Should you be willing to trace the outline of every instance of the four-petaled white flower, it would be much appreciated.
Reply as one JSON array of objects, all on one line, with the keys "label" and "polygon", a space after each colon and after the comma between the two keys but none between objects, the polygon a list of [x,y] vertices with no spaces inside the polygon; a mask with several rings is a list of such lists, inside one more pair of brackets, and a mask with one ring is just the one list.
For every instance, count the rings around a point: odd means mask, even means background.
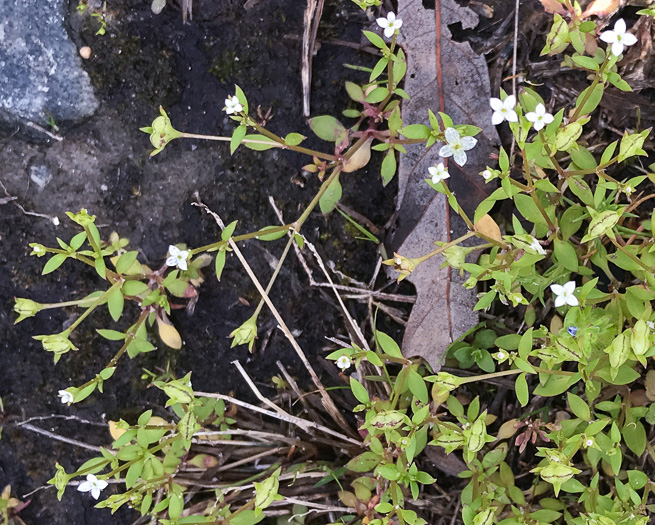
[{"label": "four-petaled white flower", "polygon": [[96,476],[92,474],[88,474],[85,481],[80,483],[77,490],[81,492],[90,492],[93,498],[97,500],[99,498],[101,491],[107,487],[108,483],[104,480],[99,480]]},{"label": "four-petaled white flower", "polygon": [[484,170],[481,174],[482,177],[487,181],[491,179],[493,175],[490,170]]},{"label": "four-petaled white flower", "polygon": [[588,447],[592,447],[594,444],[594,440],[592,438],[588,438],[585,443],[586,446]]},{"label": "four-petaled white flower", "polygon": [[613,30],[609,30],[604,32],[600,35],[600,39],[604,42],[611,44],[611,51],[613,55],[618,57],[623,53],[624,47],[633,45],[638,42],[636,36],[630,33],[626,33],[626,24],[623,19],[619,19],[615,24]]},{"label": "four-petaled white flower", "polygon": [[559,307],[565,304],[572,306],[578,306],[579,302],[574,293],[576,286],[575,281],[569,281],[563,285],[553,284],[550,286],[551,290],[555,296],[555,307]]},{"label": "four-petaled white flower", "polygon": [[432,178],[432,183],[437,184],[443,180],[449,178],[450,176],[447,169],[441,161],[438,165],[429,167],[428,170]]},{"label": "four-petaled white flower", "polygon": [[402,26],[402,19],[397,19],[395,13],[389,11],[386,18],[378,18],[376,21],[379,26],[384,29],[384,36],[387,38],[391,38],[396,30],[399,30]]},{"label": "four-petaled white flower", "polygon": [[533,239],[530,245],[530,248],[535,251],[540,255],[546,255],[546,252],[537,239],[533,238]]},{"label": "four-petaled white flower", "polygon": [[351,359],[346,355],[342,355],[336,360],[336,364],[341,370],[345,370],[349,368],[351,365]]},{"label": "four-petaled white flower", "polygon": [[243,107],[239,101],[238,97],[235,95],[228,97],[225,101],[225,106],[224,110],[228,115],[236,113],[243,111]]},{"label": "four-petaled white flower", "polygon": [[506,355],[504,352],[500,351],[497,353],[497,357],[500,361],[501,360],[505,359]]},{"label": "four-petaled white flower", "polygon": [[553,122],[554,118],[552,114],[546,112],[545,106],[543,104],[539,103],[536,107],[534,112],[530,112],[525,115],[528,121],[532,122],[536,131],[540,131],[544,126]]},{"label": "four-petaled white flower", "polygon": [[493,110],[492,121],[492,125],[500,125],[503,121],[514,122],[518,122],[518,116],[515,110],[516,102],[516,97],[513,95],[509,95],[503,101],[498,98],[490,98],[490,105]]},{"label": "four-petaled white flower", "polygon": [[66,390],[58,390],[58,395],[60,399],[63,404],[70,404],[73,402],[74,398],[73,394],[70,392]]},{"label": "four-petaled white flower", "polygon": [[649,329],[654,330],[655,330],[655,322],[651,321],[647,321],[647,325]]},{"label": "four-petaled white flower", "polygon": [[447,128],[445,131],[445,136],[447,144],[440,149],[439,154],[442,157],[448,157],[453,156],[455,163],[463,167],[467,160],[467,156],[465,152],[473,148],[477,143],[477,139],[469,136],[461,137],[458,131],[453,128]]},{"label": "four-petaled white flower", "polygon": [[170,245],[168,250],[169,256],[166,260],[166,265],[172,267],[177,266],[181,270],[186,271],[188,267],[187,264],[187,260],[189,256],[189,250],[181,250],[174,245]]}]

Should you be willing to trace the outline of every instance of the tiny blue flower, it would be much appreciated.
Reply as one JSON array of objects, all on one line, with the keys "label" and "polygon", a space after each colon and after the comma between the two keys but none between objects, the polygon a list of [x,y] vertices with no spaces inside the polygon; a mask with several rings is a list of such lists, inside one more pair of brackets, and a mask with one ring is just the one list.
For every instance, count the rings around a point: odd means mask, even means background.
[{"label": "tiny blue flower", "polygon": [[571,326],[567,328],[567,332],[572,336],[574,337],[577,335],[578,329],[576,326]]}]

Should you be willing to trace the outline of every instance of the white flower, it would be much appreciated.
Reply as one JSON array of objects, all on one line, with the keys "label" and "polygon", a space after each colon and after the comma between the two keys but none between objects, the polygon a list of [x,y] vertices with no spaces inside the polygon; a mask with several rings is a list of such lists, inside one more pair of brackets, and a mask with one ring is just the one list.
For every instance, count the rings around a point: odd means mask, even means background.
[{"label": "white flower", "polygon": [[243,111],[243,107],[240,103],[238,98],[235,94],[234,96],[229,96],[225,101],[225,106],[224,110],[228,115],[236,113]]},{"label": "white flower", "polygon": [[487,169],[482,172],[481,175],[487,181],[491,179],[493,175],[490,170]]},{"label": "white flower", "polygon": [[477,139],[468,136],[460,137],[459,132],[453,128],[447,128],[445,131],[445,136],[447,144],[440,149],[439,154],[442,157],[448,157],[453,156],[455,163],[463,167],[467,160],[467,156],[465,152],[473,148],[477,143]]},{"label": "white flower", "polygon": [[655,322],[651,321],[647,321],[647,325],[649,329],[654,330],[655,330]]},{"label": "white flower", "polygon": [[336,364],[341,370],[345,370],[349,368],[351,366],[351,362],[350,358],[346,355],[342,355],[336,360]]},{"label": "white flower", "polygon": [[58,395],[60,399],[63,404],[69,404],[73,403],[74,397],[72,393],[66,390],[58,390]]},{"label": "white flower", "polygon": [[539,103],[536,107],[534,112],[530,112],[525,115],[528,121],[532,122],[536,131],[540,131],[544,126],[553,122],[554,118],[552,114],[546,112],[544,104]]},{"label": "white flower", "polygon": [[492,121],[492,125],[500,125],[503,121],[514,122],[518,122],[518,116],[515,110],[516,102],[516,97],[513,95],[509,95],[503,101],[498,98],[490,98],[490,105],[493,110]]},{"label": "white flower", "polygon": [[186,271],[188,267],[187,264],[187,260],[189,256],[189,251],[185,250],[179,250],[175,245],[170,245],[168,250],[169,256],[166,260],[166,265],[172,267],[177,266],[181,270]]},{"label": "white flower", "polygon": [[504,352],[500,351],[497,354],[497,359],[500,360],[501,360],[505,359],[506,355]]},{"label": "white flower", "polygon": [[546,255],[546,252],[537,239],[533,238],[531,244],[530,243],[530,248],[535,251],[540,255]]},{"label": "white flower", "polygon": [[585,443],[586,446],[588,447],[592,447],[594,444],[594,440],[592,438],[588,438]]},{"label": "white flower", "polygon": [[108,484],[106,481],[98,479],[95,475],[91,474],[87,474],[86,481],[80,483],[77,490],[81,492],[91,492],[92,497],[97,500],[99,498],[101,491],[105,489]]},{"label": "white flower", "polygon": [[402,26],[402,19],[397,19],[395,13],[389,12],[386,18],[378,18],[376,21],[379,26],[384,29],[384,36],[387,38],[391,38],[396,30],[400,29]]},{"label": "white flower", "polygon": [[559,307],[565,304],[572,306],[578,306],[579,304],[577,297],[575,297],[574,293],[576,286],[575,281],[569,281],[563,285],[553,284],[550,286],[551,290],[556,297],[555,300],[555,307]]},{"label": "white flower", "polygon": [[618,57],[623,53],[624,47],[633,45],[638,42],[636,36],[630,33],[626,33],[626,24],[623,19],[619,19],[615,24],[614,29],[603,32],[600,36],[600,40],[609,44],[611,44],[611,50],[613,55]]},{"label": "white flower", "polygon": [[431,174],[433,184],[436,184],[440,182],[445,179],[448,179],[450,176],[447,170],[444,166],[444,164],[440,162],[438,165],[429,167],[428,169],[430,176]]}]

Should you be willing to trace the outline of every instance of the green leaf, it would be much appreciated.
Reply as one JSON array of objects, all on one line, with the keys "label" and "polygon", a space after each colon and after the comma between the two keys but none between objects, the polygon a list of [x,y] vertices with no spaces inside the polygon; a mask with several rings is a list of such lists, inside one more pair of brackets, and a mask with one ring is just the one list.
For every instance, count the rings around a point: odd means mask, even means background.
[{"label": "green leaf", "polygon": [[384,49],[388,47],[387,46],[383,39],[377,34],[370,31],[363,31],[364,36],[376,47],[380,49]]},{"label": "green leaf", "polygon": [[577,272],[578,268],[578,258],[575,249],[571,243],[562,241],[556,238],[554,242],[554,254],[559,264],[560,264],[566,269],[570,271]]},{"label": "green leaf", "polygon": [[597,61],[593,58],[580,55],[576,55],[572,57],[573,62],[582,67],[594,71],[599,71],[599,65]]},{"label": "green leaf", "polygon": [[247,98],[242,90],[239,86],[235,84],[235,93],[240,103],[243,107],[243,110],[246,114],[249,111]]},{"label": "green leaf", "polygon": [[122,274],[126,273],[132,266],[137,259],[138,251],[129,251],[120,256],[116,264],[116,271]]},{"label": "green leaf", "polygon": [[115,288],[111,290],[108,296],[107,304],[110,314],[114,321],[118,321],[122,315],[124,304],[124,297],[122,292],[120,288]]},{"label": "green leaf", "polygon": [[99,335],[106,339],[114,341],[124,340],[126,335],[126,334],[118,331],[107,329],[96,329]]},{"label": "green leaf", "polygon": [[56,254],[50,258],[45,265],[42,271],[42,275],[46,275],[54,271],[67,259],[67,255],[63,254]]},{"label": "green leaf", "polygon": [[368,94],[366,98],[366,102],[370,104],[376,104],[382,101],[389,95],[389,90],[385,87],[377,87]]},{"label": "green leaf", "polygon": [[384,71],[388,64],[389,59],[383,56],[376,64],[371,73],[369,78],[369,82],[371,82],[378,78]]},{"label": "green leaf", "polygon": [[362,103],[365,99],[364,92],[360,86],[352,82],[346,81],[345,86],[347,92],[351,99],[357,102]]},{"label": "green leaf", "polygon": [[364,386],[351,376],[350,379],[350,386],[354,396],[361,403],[369,403],[370,399],[368,394]]},{"label": "green leaf", "polygon": [[335,118],[329,115],[313,117],[309,122],[311,130],[321,139],[330,142],[336,142],[342,138],[347,132],[345,127]]},{"label": "green leaf", "polygon": [[[282,229],[283,230],[276,231],[268,234],[264,233],[265,234],[260,234],[257,238],[258,240],[267,241],[272,241],[277,240],[283,237],[287,234],[288,230]],[[280,227],[274,226],[266,226],[259,231],[265,232],[263,231],[274,229]]]},{"label": "green leaf", "polygon": [[[604,86],[602,83],[598,83],[592,90],[592,86],[588,86],[578,97],[576,101],[576,108],[580,107],[579,112],[580,115],[586,115],[592,112],[597,108],[604,93]],[[582,106],[582,102],[586,97],[588,97]],[[583,59],[587,57],[579,57]]]},{"label": "green leaf", "polygon": [[409,139],[425,139],[429,138],[431,134],[431,130],[429,127],[422,124],[411,124],[404,127],[399,131],[403,136]]},{"label": "green leaf", "polygon": [[101,278],[105,279],[106,277],[106,265],[103,258],[99,257],[94,260],[94,267],[96,271],[96,272]]},{"label": "green leaf", "polygon": [[619,148],[618,161],[621,162],[633,156],[644,156],[648,154],[642,148],[644,143],[650,132],[650,128],[644,130],[640,133],[625,133],[621,140]]},{"label": "green leaf", "polygon": [[221,240],[225,241],[229,240],[232,236],[235,230],[238,221],[233,221],[225,227],[221,233]]},{"label": "green leaf", "polygon": [[591,421],[591,412],[588,404],[579,396],[575,394],[568,392],[567,394],[568,402],[572,412],[579,418],[585,421]]},{"label": "green leaf", "polygon": [[384,353],[390,356],[398,358],[404,358],[397,343],[388,335],[380,331],[376,331],[376,340],[378,344]]},{"label": "green leaf", "polygon": [[413,369],[410,369],[407,379],[408,386],[412,394],[423,403],[428,403],[429,401],[428,392],[427,387],[423,378],[420,374]]},{"label": "green leaf", "polygon": [[306,137],[298,133],[293,132],[288,134],[287,134],[285,138],[284,139],[285,144],[289,146],[295,146],[299,145],[302,141],[306,139]]},{"label": "green leaf", "polygon": [[[242,141],[246,147],[252,150],[259,151],[264,151],[276,147],[278,143],[274,140],[270,138],[263,135],[257,134],[249,134],[244,137]],[[255,142],[248,142],[250,141],[257,141]]]},{"label": "green leaf", "polygon": [[322,213],[327,214],[333,211],[342,196],[342,188],[338,175],[331,183],[319,200],[319,206]]},{"label": "green leaf", "polygon": [[520,403],[523,408],[528,404],[529,400],[529,391],[526,378],[526,372],[522,372],[517,378],[515,382],[515,388],[517,399]]},{"label": "green leaf", "polygon": [[383,186],[386,186],[393,178],[396,172],[397,166],[394,150],[390,149],[384,158],[382,163],[381,170],[381,174],[383,182]]},{"label": "green leaf", "polygon": [[645,451],[647,442],[647,437],[645,429],[642,423],[638,421],[624,424],[623,428],[621,430],[622,435],[625,442],[629,449],[639,458]]},{"label": "green leaf", "polygon": [[219,282],[225,265],[226,259],[226,251],[221,249],[217,255],[215,261],[215,269],[216,277]]},{"label": "green leaf", "polygon": [[581,240],[583,243],[601,236],[610,233],[612,229],[618,222],[621,216],[621,214],[613,210],[607,210],[596,215],[590,222],[587,233]]},{"label": "green leaf", "polygon": [[133,280],[129,280],[124,283],[122,287],[122,293],[126,296],[136,296],[145,292],[150,289],[147,283],[141,281]]},{"label": "green leaf", "polygon": [[247,125],[242,124],[235,128],[231,138],[230,145],[230,153],[233,154],[246,136],[247,132]]},{"label": "green leaf", "polygon": [[365,452],[359,455],[352,459],[346,464],[346,468],[351,471],[356,472],[369,472],[373,470],[379,464],[383,457],[381,457],[372,452]]},{"label": "green leaf", "polygon": [[377,467],[377,473],[383,477],[388,480],[394,481],[399,479],[400,475],[397,468],[394,464],[387,464]]}]

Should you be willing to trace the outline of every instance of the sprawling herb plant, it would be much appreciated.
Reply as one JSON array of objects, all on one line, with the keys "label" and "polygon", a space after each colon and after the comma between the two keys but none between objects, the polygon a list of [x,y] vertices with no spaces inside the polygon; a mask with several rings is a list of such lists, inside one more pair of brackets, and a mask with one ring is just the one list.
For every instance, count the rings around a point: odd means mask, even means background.
[{"label": "sprawling herb plant", "polygon": [[[122,489],[97,504],[114,509],[127,504],[163,524],[204,523],[254,524],[283,507],[293,514],[288,523],[421,524],[434,517],[434,471],[423,457],[427,447],[437,447],[462,459],[461,520],[467,525],[493,524],[646,525],[653,506],[654,483],[643,466],[655,461],[651,430],[655,420],[655,373],[650,365],[655,354],[655,245],[650,207],[655,174],[636,165],[651,130],[629,130],[601,151],[582,137],[606,90],[630,91],[618,68],[626,47],[638,44],[622,19],[602,34],[593,21],[583,20],[577,2],[559,0],[569,11],[568,19],[555,15],[543,54],[565,53],[562,64],[586,73],[591,81],[572,104],[552,110],[535,90],[523,87],[519,93],[492,98],[493,123],[510,127],[517,149],[498,151],[498,166],[489,166],[480,176],[499,185],[469,218],[445,183],[449,176],[445,160],[430,169],[425,182],[441,193],[469,227],[467,234],[416,259],[397,254],[386,262],[403,278],[426,260],[442,253],[450,266],[469,274],[465,287],[479,290],[478,311],[501,301],[508,316],[518,309],[525,320],[517,332],[499,334],[483,323],[451,347],[449,355],[461,369],[481,369],[480,375],[428,370],[424,364],[407,359],[392,338],[377,330],[370,348],[365,340],[330,354],[358,404],[350,407],[358,422],[355,433],[341,417],[323,388],[323,412],[314,419],[297,418],[270,401],[265,409],[223,395],[193,391],[190,373],[181,379],[151,376],[152,384],[166,392],[172,423],[145,411],[132,426],[122,420],[113,426],[114,443],[70,474],[58,466],[52,482],[62,496],[71,479],[84,477],[78,488],[98,499],[110,480],[120,480]],[[96,308],[106,307],[114,320],[122,318],[126,300],[138,304],[138,316],[126,331],[98,328],[99,335],[120,345],[114,357],[86,383],[60,390],[62,403],[78,403],[99,390],[115,373],[123,353],[132,358],[155,349],[149,327],[157,326],[159,338],[169,347],[180,348],[183,342],[169,319],[171,308],[194,298],[212,256],[217,279],[238,241],[288,239],[281,265],[293,242],[303,249],[302,226],[317,205],[324,214],[334,209],[342,194],[340,178],[368,164],[372,149],[383,153],[381,179],[386,185],[396,173],[397,157],[407,143],[441,144],[440,155],[464,166],[479,130],[426,107],[426,124],[403,122],[400,101],[409,97],[399,86],[406,72],[405,55],[395,42],[403,22],[392,14],[377,20],[387,39],[369,30],[363,34],[382,54],[365,85],[346,82],[347,93],[361,107],[343,112],[357,122],[348,128],[331,115],[312,118],[311,130],[334,147],[328,153],[305,148],[299,132],[277,137],[250,115],[247,97],[238,86],[223,108],[237,124],[230,139],[177,132],[164,110],[145,131],[159,154],[172,140],[188,137],[229,141],[232,153],[242,145],[257,151],[280,147],[306,154],[313,160],[304,168],[322,181],[319,191],[295,222],[240,234],[235,221],[224,227],[220,241],[194,249],[173,243],[161,268],[152,269],[138,260],[138,251],[127,251],[128,241],[114,234],[104,242],[88,212],[68,213],[82,231],[53,249],[34,242],[32,255],[49,257],[42,274],[53,272],[70,259],[94,267],[103,284],[98,291],[80,300],[48,305],[17,298],[15,309],[21,321],[51,307],[78,306],[85,311],[62,333],[35,336],[57,361],[74,347],[74,332]],[[259,473],[215,485],[189,476],[190,466],[215,467],[206,445],[245,438],[286,442]],[[489,383],[500,378],[511,378],[520,417],[505,420],[489,412]],[[303,478],[334,487],[322,504],[291,496],[287,487]],[[288,438],[264,429],[256,430],[240,408],[262,412],[269,423],[278,418],[296,428]],[[268,298],[266,292],[251,318],[232,334],[234,344],[254,345],[258,315]],[[514,210],[504,234],[490,215],[501,201],[511,201]],[[296,456],[288,441],[305,451],[314,440],[339,452],[328,458],[316,453]],[[473,248],[459,245],[472,236],[482,241]],[[277,378],[278,387],[290,389],[289,378]],[[466,262],[472,251],[480,252],[477,262]],[[247,463],[258,455],[249,454],[237,463]],[[358,0],[363,9],[378,2]],[[530,457],[518,457],[528,447],[533,447]]]}]

